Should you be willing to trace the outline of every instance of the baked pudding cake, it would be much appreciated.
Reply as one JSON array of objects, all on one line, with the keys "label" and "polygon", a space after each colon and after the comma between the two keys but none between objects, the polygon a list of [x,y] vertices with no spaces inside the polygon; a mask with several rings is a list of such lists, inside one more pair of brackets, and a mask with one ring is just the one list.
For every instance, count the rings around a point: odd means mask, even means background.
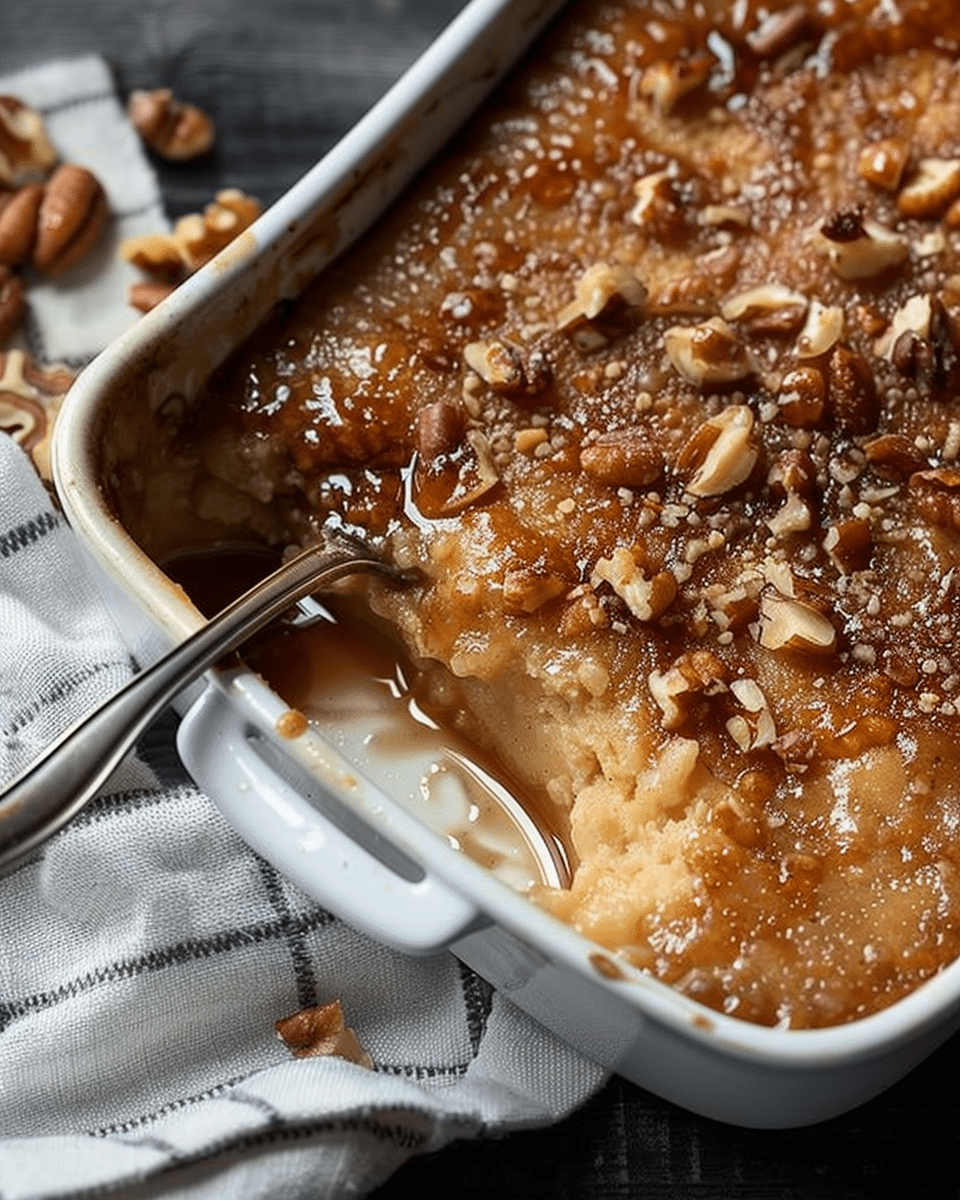
[{"label": "baked pudding cake", "polygon": [[[955,636],[960,535],[960,28],[953,4],[844,0],[810,4],[597,0],[573,6],[473,125],[364,241],[296,302],[286,306],[217,374],[188,418],[173,420],[163,462],[116,478],[116,505],[153,556],[252,535],[279,546],[307,542],[325,522],[378,535],[398,562],[424,567],[423,585],[400,593],[366,581],[352,592],[397,630],[417,664],[425,706],[472,736],[518,781],[567,814],[574,875],[566,888],[534,887],[531,899],[639,967],[713,1008],[762,1024],[807,1028],[844,1022],[888,1006],[954,959],[960,949],[960,655]],[[163,531],[141,513],[164,512]]]}]

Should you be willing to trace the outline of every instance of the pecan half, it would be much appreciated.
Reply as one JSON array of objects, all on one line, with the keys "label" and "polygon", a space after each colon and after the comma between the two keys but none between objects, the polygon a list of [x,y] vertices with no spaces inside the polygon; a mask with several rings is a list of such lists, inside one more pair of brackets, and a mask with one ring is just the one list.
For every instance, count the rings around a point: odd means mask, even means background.
[{"label": "pecan half", "polygon": [[821,371],[811,366],[802,366],[788,371],[783,377],[776,398],[780,415],[785,423],[793,428],[806,429],[816,429],[822,424],[826,407],[827,384]]},{"label": "pecan half", "polygon": [[25,299],[22,281],[7,266],[0,264],[0,343],[5,342],[20,325],[25,309]]},{"label": "pecan half", "polygon": [[658,447],[652,442],[649,431],[641,428],[612,430],[600,435],[597,440],[582,448],[580,454],[580,469],[599,482],[610,486],[630,488],[650,486],[661,476],[664,466],[663,457]]},{"label": "pecan half", "polygon": [[12,267],[20,266],[29,259],[36,237],[39,211],[44,195],[43,184],[30,184],[11,192],[0,194],[0,264]]},{"label": "pecan half", "polygon": [[173,160],[185,160],[197,157],[209,151],[214,144],[214,126],[210,118],[198,107],[177,100],[169,87],[152,90],[136,90],[130,94],[127,104],[128,117],[146,144],[163,157]]},{"label": "pecan half", "polygon": [[46,183],[43,198],[37,214],[37,232],[32,254],[33,265],[52,275],[60,274],[79,262],[96,242],[107,221],[108,209],[105,193],[97,178],[83,166],[65,165],[57,169]]},{"label": "pecan half", "polygon": [[868,362],[860,355],[843,345],[836,345],[833,350],[828,361],[828,378],[830,406],[835,423],[844,432],[855,435],[865,434],[874,431],[879,421],[881,407],[872,371]]}]

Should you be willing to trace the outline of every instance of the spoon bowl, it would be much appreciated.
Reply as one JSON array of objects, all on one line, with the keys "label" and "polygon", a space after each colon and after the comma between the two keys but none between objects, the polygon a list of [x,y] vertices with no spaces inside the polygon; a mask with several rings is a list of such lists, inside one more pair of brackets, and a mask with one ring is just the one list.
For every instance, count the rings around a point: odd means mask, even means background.
[{"label": "spoon bowl", "polygon": [[411,580],[410,574],[400,571],[359,539],[329,532],[315,545],[292,558],[214,616],[204,626],[132,680],[104,704],[70,728],[0,794],[0,871],[10,871],[71,820],[105,783],[141,735],[175,697],[206,670],[302,598],[352,573],[370,571],[402,584]]}]

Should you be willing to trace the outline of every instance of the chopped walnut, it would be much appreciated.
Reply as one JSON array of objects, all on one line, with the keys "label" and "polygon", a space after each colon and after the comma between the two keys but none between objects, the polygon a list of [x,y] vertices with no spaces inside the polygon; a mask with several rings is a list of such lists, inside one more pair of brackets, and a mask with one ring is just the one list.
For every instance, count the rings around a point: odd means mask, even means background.
[{"label": "chopped walnut", "polygon": [[916,472],[909,478],[909,488],[914,497],[917,508],[921,515],[933,525],[960,530],[960,470],[953,467],[941,467]]},{"label": "chopped walnut", "polygon": [[656,237],[680,232],[684,225],[684,216],[674,177],[669,168],[640,177],[633,185],[636,202],[628,215],[630,222],[646,229]]},{"label": "chopped walnut", "polygon": [[852,518],[838,523],[827,530],[823,540],[823,548],[840,573],[844,575],[868,568],[873,549],[873,541],[869,522],[859,518]]},{"label": "chopped walnut", "polygon": [[527,350],[503,340],[468,343],[463,350],[465,362],[494,391],[505,396],[536,395],[543,391],[550,381],[550,369],[542,353],[536,350]]},{"label": "chopped walnut", "polygon": [[136,90],[130,94],[126,107],[129,119],[147,145],[163,157],[173,160],[185,160],[194,158],[208,152],[214,144],[214,126],[209,117],[198,107],[177,100],[169,87],[152,90]]},{"label": "chopped walnut", "polygon": [[54,423],[64,397],[74,378],[73,373],[61,366],[42,367],[22,351],[14,349],[0,355],[0,428],[10,435],[30,454],[39,473],[48,481],[52,478],[50,458],[50,442]]},{"label": "chopped walnut", "polygon": [[810,9],[807,4],[794,4],[778,12],[768,13],[746,36],[747,45],[760,59],[769,59],[778,57],[803,39],[811,36],[815,30]]},{"label": "chopped walnut", "polygon": [[726,729],[742,751],[762,749],[770,746],[776,741],[777,735],[775,724],[766,696],[754,679],[741,677],[730,682],[729,689],[743,710],[726,721]]},{"label": "chopped walnut", "polygon": [[[128,239],[122,243],[120,251],[123,258],[160,282],[174,286],[209,261],[255,221],[262,211],[262,205],[256,200],[235,189],[225,189],[217,194],[215,202],[207,206],[203,214],[189,214],[177,221],[171,234],[157,234]],[[131,304],[139,293],[131,292]]]},{"label": "chopped walnut", "polygon": [[673,602],[677,594],[677,580],[670,571],[661,571],[648,578],[641,569],[632,553],[624,547],[618,547],[610,558],[602,558],[598,560],[591,576],[591,586],[596,587],[605,581],[624,602],[636,618],[643,622],[650,622],[661,616]]},{"label": "chopped walnut", "polygon": [[581,277],[575,287],[575,299],[557,314],[556,327],[560,330],[567,330],[581,322],[595,320],[616,300],[628,305],[638,307],[643,305],[647,296],[647,290],[628,267],[618,264],[601,263],[593,264]]},{"label": "chopped walnut", "polygon": [[131,285],[129,290],[128,299],[130,306],[143,313],[149,312],[170,295],[175,289],[177,285],[156,280],[137,283]]},{"label": "chopped walnut", "polygon": [[738,246],[727,246],[698,256],[688,268],[663,282],[649,300],[648,307],[650,311],[659,314],[679,314],[700,315],[716,311],[720,297],[728,293],[736,274],[741,254]]},{"label": "chopped walnut", "polygon": [[670,62],[662,61],[654,64],[645,71],[640,83],[641,94],[650,98],[655,109],[662,115],[669,115],[682,97],[706,83],[716,63],[714,56],[704,51],[684,58],[678,58]]},{"label": "chopped walnut", "polygon": [[145,272],[158,282],[175,284],[181,281],[189,272],[189,265],[184,251],[176,240],[170,235],[152,234],[128,239],[121,245],[121,253],[124,259]]},{"label": "chopped walnut", "polygon": [[0,184],[15,187],[43,179],[56,164],[57,154],[49,140],[42,118],[38,112],[12,96],[0,96]]},{"label": "chopped walnut", "polygon": [[897,208],[904,216],[915,219],[929,219],[940,215],[960,193],[960,159],[931,158],[920,159],[916,172],[901,189],[897,196]]},{"label": "chopped walnut", "polygon": [[909,256],[909,247],[905,238],[873,220],[864,218],[859,210],[847,210],[838,213],[819,228],[818,245],[839,277],[849,281],[874,277],[902,264]]},{"label": "chopped walnut", "polygon": [[693,496],[702,497],[721,495],[742,483],[750,476],[757,461],[759,451],[753,441],[754,415],[747,405],[731,405],[703,424],[684,447],[677,461],[677,470],[682,475],[692,472],[685,486],[686,492]]},{"label": "chopped walnut", "polygon": [[895,313],[887,330],[875,343],[874,350],[880,356],[888,358],[900,373],[916,380],[926,389],[949,382],[960,361],[960,348],[953,323],[939,298],[927,293],[910,297]]},{"label": "chopped walnut", "polygon": [[722,318],[716,317],[698,325],[671,327],[664,332],[664,345],[670,362],[678,372],[691,382],[699,386],[737,381],[751,375],[753,368],[750,357],[730,326]]},{"label": "chopped walnut", "polygon": [[776,537],[809,529],[812,523],[811,503],[815,493],[816,470],[808,455],[800,450],[793,449],[782,452],[768,475],[768,484],[783,493],[785,500],[783,507],[772,517],[765,522]]},{"label": "chopped walnut", "polygon": [[256,220],[261,215],[263,205],[237,189],[223,189],[217,194],[214,202],[206,206],[203,214],[190,214],[179,219],[175,224],[173,238],[182,249],[190,270],[196,270],[210,260]]},{"label": "chopped walnut", "polygon": [[568,590],[568,584],[564,579],[550,572],[538,570],[534,568],[516,568],[507,571],[504,576],[503,585],[503,594],[504,604],[508,611],[529,614],[537,611],[550,601],[560,596]]},{"label": "chopped walnut", "polygon": [[862,448],[869,465],[885,476],[897,479],[904,479],[926,467],[927,463],[924,456],[910,439],[901,434],[882,434],[864,443]]},{"label": "chopped walnut", "polygon": [[698,696],[715,696],[728,691],[729,672],[720,659],[709,650],[696,650],[680,656],[665,672],[651,672],[648,677],[648,687],[663,715],[662,723],[665,730],[674,730],[680,727],[685,719],[690,702]]},{"label": "chopped walnut", "polygon": [[819,357],[828,352],[842,335],[844,326],[844,314],[842,308],[835,306],[826,306],[814,299],[810,305],[805,323],[796,341],[795,352],[797,357],[802,359]]},{"label": "chopped walnut", "polygon": [[808,306],[808,299],[801,294],[778,284],[763,284],[730,297],[721,307],[721,315],[725,320],[736,323],[754,333],[794,333],[802,326]]},{"label": "chopped walnut", "polygon": [[774,650],[791,650],[817,654],[832,653],[836,647],[836,631],[828,618],[815,607],[795,598],[784,595],[772,587],[761,593],[758,641],[763,648]]},{"label": "chopped walnut", "polygon": [[373,1059],[360,1043],[353,1029],[346,1025],[341,1003],[339,1000],[305,1009],[275,1022],[276,1033],[297,1058],[329,1056],[341,1058],[369,1069],[374,1067]]}]

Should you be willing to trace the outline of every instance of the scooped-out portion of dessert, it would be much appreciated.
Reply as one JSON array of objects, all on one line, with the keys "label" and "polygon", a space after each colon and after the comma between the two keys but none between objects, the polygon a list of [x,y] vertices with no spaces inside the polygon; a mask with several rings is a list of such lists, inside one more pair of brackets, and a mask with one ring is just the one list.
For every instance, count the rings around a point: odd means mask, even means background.
[{"label": "scooped-out portion of dessert", "polygon": [[424,567],[423,585],[397,592],[355,582],[350,593],[398,632],[418,668],[420,703],[482,746],[510,776],[565,814],[573,873],[569,886],[534,886],[530,899],[649,973],[717,1010],[767,1025],[806,1027],[843,1023],[890,1005],[960,953],[960,652],[956,641],[960,531],[960,55],[953,4],[841,0],[823,4],[658,0],[590,0],[571,6],[470,127],[362,243],[258,333],[212,380],[151,476],[116,480],[117,507],[166,512],[165,533],[143,526],[141,540],[157,558],[186,543],[254,536],[278,545],[307,542],[325,522],[378,535],[398,562]]}]

